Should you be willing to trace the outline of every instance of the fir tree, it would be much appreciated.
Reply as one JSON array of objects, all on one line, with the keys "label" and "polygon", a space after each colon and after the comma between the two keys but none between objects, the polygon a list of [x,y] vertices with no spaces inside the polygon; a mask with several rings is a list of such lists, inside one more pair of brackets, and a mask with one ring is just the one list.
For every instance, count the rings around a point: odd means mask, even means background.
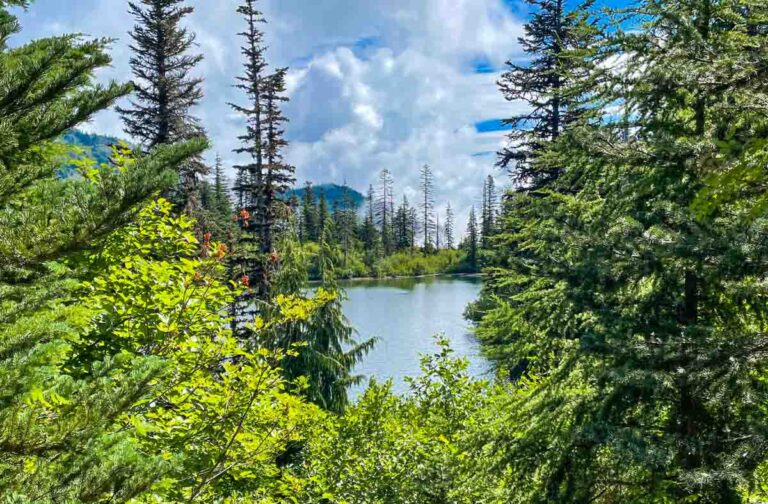
[{"label": "fir tree", "polygon": [[[184,5],[185,0],[142,0],[129,2],[129,12],[137,23],[130,33],[133,42],[130,63],[134,76],[135,97],[128,108],[118,108],[127,132],[148,151],[156,146],[205,137],[205,131],[191,111],[202,99],[202,79],[190,75],[203,58],[202,54],[190,54],[195,44],[195,36],[181,25],[182,21],[194,11],[193,7]],[[199,179],[209,171],[201,158],[197,157],[180,168],[181,194],[177,201],[188,212],[193,213],[199,209],[197,190]]]},{"label": "fir tree", "polygon": [[245,0],[236,10],[245,20],[247,29],[239,34],[244,40],[240,51],[244,59],[244,73],[237,77],[236,87],[246,94],[247,105],[229,104],[235,111],[245,117],[247,131],[238,137],[242,145],[234,151],[246,158],[245,164],[236,165],[237,177],[235,189],[240,206],[237,210],[237,218],[241,229],[231,264],[232,277],[249,288],[232,303],[232,331],[241,339],[248,338],[251,331],[246,329],[248,322],[253,320],[258,312],[257,301],[267,299],[270,288],[270,276],[269,265],[263,251],[265,244],[264,232],[269,218],[265,206],[266,153],[265,148],[265,112],[264,95],[267,89],[267,64],[264,57],[263,34],[259,25],[267,23],[256,6],[256,0]]},{"label": "fir tree", "polygon": [[[244,204],[239,212],[243,229],[240,252],[236,262],[236,274],[248,277],[253,287],[249,296],[265,297],[269,291],[271,270],[276,265],[267,258],[274,248],[274,236],[278,214],[282,213],[278,207],[283,204],[279,198],[294,181],[293,176],[294,168],[284,162],[282,152],[285,146],[283,124],[287,121],[281,111],[281,103],[288,99],[284,97],[286,69],[278,69],[274,74],[268,75],[263,42],[263,33],[258,27],[265,22],[262,14],[256,7],[256,0],[245,0],[236,11],[246,19],[246,30],[240,34],[245,41],[241,51],[244,58],[244,74],[238,78],[236,87],[245,93],[248,103],[244,106],[231,104],[232,108],[246,118],[246,132],[238,138],[243,145],[234,152],[248,156],[248,163],[235,167],[238,171],[238,200]],[[250,318],[250,314],[243,313],[240,318]],[[240,303],[249,304],[247,298]]]},{"label": "fir tree", "polygon": [[[559,194],[517,195],[505,201],[504,227],[496,254],[504,253],[504,261],[490,276],[498,303],[485,314],[477,333],[489,347],[505,354],[509,370],[526,361],[519,376],[524,384],[537,383],[538,392],[528,395],[526,439],[509,453],[535,502],[596,502],[609,495],[624,501],[743,502],[743,492],[766,457],[765,417],[751,406],[764,400],[766,389],[751,379],[768,371],[763,332],[765,293],[766,218],[745,218],[743,201],[720,206],[715,214],[702,218],[692,210],[710,171],[740,172],[752,158],[746,145],[766,144],[766,88],[755,76],[765,74],[766,29],[766,5],[696,0],[692,2],[642,2],[629,22],[643,28],[627,32],[615,25],[606,50],[628,62],[595,92],[594,107],[608,117],[621,102],[631,111],[629,135],[625,124],[606,122],[569,129],[545,154],[568,160],[553,187]],[[550,431],[555,421],[564,417],[571,420]]]},{"label": "fir tree", "polygon": [[453,210],[450,203],[448,203],[446,211],[445,238],[446,236],[446,247],[449,249],[453,249],[455,245],[454,239],[454,224],[455,226]]},{"label": "fir tree", "polygon": [[302,203],[302,217],[303,231],[302,235],[304,241],[317,241],[319,236],[318,233],[319,228],[318,221],[318,210],[315,196],[315,192],[311,182],[307,181],[304,189]]},{"label": "fir tree", "polygon": [[382,246],[385,254],[389,254],[394,250],[393,229],[394,204],[393,187],[393,179],[391,173],[388,169],[384,169],[380,174],[379,179],[379,190],[377,194],[376,205],[376,221],[379,227]]},{"label": "fir tree", "polygon": [[433,174],[431,168],[425,164],[420,171],[421,207],[421,213],[424,250],[426,254],[433,247],[432,234],[435,229],[434,212],[434,198],[433,193],[434,185]]},{"label": "fir tree", "polygon": [[203,180],[199,186],[199,192],[201,207],[200,211],[195,213],[198,221],[198,225],[202,227],[204,234],[211,233],[211,238],[217,241],[230,243],[233,238],[234,229],[232,219],[234,215],[221,157],[217,154],[214,167],[213,182]]},{"label": "fir tree", "polygon": [[319,202],[317,208],[317,221],[319,226],[318,233],[319,237],[322,237],[325,227],[328,222],[330,215],[328,207],[328,202],[326,197],[325,190],[321,188],[319,192]]},{"label": "fir tree", "polygon": [[475,207],[473,206],[470,211],[469,216],[466,236],[464,242],[464,248],[467,253],[467,261],[472,271],[478,271],[478,254],[480,234],[476,217]]},{"label": "fir tree", "polygon": [[[282,151],[288,145],[284,138],[283,124],[288,120],[283,116],[280,106],[289,99],[284,96],[286,68],[281,68],[265,80],[262,93],[262,100],[264,104],[264,159],[266,163],[263,181],[263,185],[260,189],[261,199],[261,207],[258,214],[261,220],[261,252],[267,254],[274,250],[274,235],[278,211],[277,205],[284,206],[282,195],[295,183],[294,173],[296,168],[285,163],[283,158]],[[327,217],[327,206],[326,215],[321,217],[321,225]]]},{"label": "fir tree", "polygon": [[83,177],[60,177],[61,162],[66,151],[54,140],[129,93],[131,87],[113,83],[105,85],[95,84],[95,72],[110,65],[106,41],[66,35],[13,44],[7,43],[21,28],[7,7],[24,3],[0,1],[0,198],[0,388],[0,453],[4,462],[0,475],[0,494],[14,502],[85,502],[128,501],[145,491],[167,467],[161,458],[142,453],[131,429],[120,429],[115,421],[139,401],[151,399],[147,385],[164,372],[156,360],[142,356],[121,362],[124,356],[105,359],[85,373],[75,374],[70,364],[75,346],[96,314],[92,306],[79,301],[83,281],[92,277],[81,270],[83,252],[99,249],[110,233],[130,220],[136,208],[155,192],[171,188],[179,165],[198,154],[206,147],[201,143],[158,147],[151,155],[130,160],[120,151],[114,157],[115,166],[97,166],[86,158],[75,162]]},{"label": "fir tree", "polygon": [[413,245],[412,234],[413,225],[411,221],[412,217],[412,209],[406,196],[404,194],[403,200],[396,213],[394,223],[396,248],[399,250],[411,249]]},{"label": "fir tree", "polygon": [[490,174],[484,182],[483,191],[483,203],[481,219],[482,247],[486,249],[490,247],[490,239],[495,232],[497,209],[498,202],[495,187],[495,181]]},{"label": "fir tree", "polygon": [[370,184],[366,197],[366,213],[360,233],[363,245],[366,252],[367,262],[370,267],[372,264],[372,260],[376,254],[380,242],[380,238],[376,226],[375,208],[376,198],[374,187]]},{"label": "fir tree", "polygon": [[565,129],[583,118],[586,108],[583,103],[585,95],[591,91],[584,81],[588,80],[589,71],[583,67],[581,59],[573,57],[575,52],[589,50],[592,46],[597,34],[590,24],[589,15],[592,0],[588,0],[569,10],[566,0],[525,0],[535,9],[531,19],[525,26],[525,35],[518,40],[530,59],[526,64],[507,63],[508,70],[497,83],[507,101],[521,100],[529,105],[530,111],[505,120],[506,124],[513,128],[508,138],[509,146],[499,153],[499,166],[509,169],[519,188],[525,190],[536,190],[548,184],[558,177],[561,170],[557,163],[539,159],[551,142],[556,141]]}]

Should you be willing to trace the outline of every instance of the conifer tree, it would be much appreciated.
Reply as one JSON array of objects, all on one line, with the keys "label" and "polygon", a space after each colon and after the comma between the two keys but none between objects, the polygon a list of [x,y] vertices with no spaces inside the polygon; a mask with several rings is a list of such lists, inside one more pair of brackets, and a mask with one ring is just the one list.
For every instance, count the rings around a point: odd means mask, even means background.
[{"label": "conifer tree", "polygon": [[454,224],[455,226],[454,218],[454,214],[450,202],[447,204],[446,215],[445,233],[446,241],[446,247],[449,249],[453,249],[455,245],[454,240]]},{"label": "conifer tree", "polygon": [[349,188],[345,183],[342,187],[342,194],[340,203],[334,202],[333,221],[336,241],[341,245],[344,256],[344,266],[346,267],[349,253],[352,247],[353,241],[355,237],[357,222],[357,217],[355,209],[355,203],[353,199]]},{"label": "conifer tree", "polygon": [[[274,235],[278,210],[277,205],[284,206],[282,195],[295,183],[294,173],[296,168],[284,162],[282,151],[287,145],[284,136],[283,124],[288,121],[282,113],[280,106],[289,99],[284,96],[285,90],[285,77],[287,69],[281,68],[267,78],[264,83],[262,97],[264,108],[264,161],[266,162],[263,180],[263,185],[260,189],[261,199],[261,207],[258,214],[261,220],[261,251],[265,254],[271,253],[274,248]],[[326,205],[326,214],[321,216],[321,225],[328,216]]]},{"label": "conifer tree", "polygon": [[434,185],[433,174],[429,165],[425,164],[420,171],[421,206],[421,212],[424,249],[425,253],[429,251],[433,245],[432,238],[432,234],[435,228],[434,215],[434,198],[433,193]]},{"label": "conifer tree", "polygon": [[203,231],[211,234],[211,238],[217,241],[229,243],[233,237],[234,229],[232,220],[234,213],[221,158],[217,153],[214,166],[213,183],[203,179],[199,186],[201,210],[195,214],[198,221],[198,226],[202,226]]},{"label": "conifer tree", "polygon": [[394,205],[393,186],[393,179],[391,173],[388,169],[384,169],[380,174],[379,179],[379,190],[377,194],[376,207],[376,217],[380,232],[382,246],[385,253],[390,254],[394,249],[393,228]]},{"label": "conifer tree", "polygon": [[512,127],[508,139],[509,145],[499,153],[499,166],[509,169],[520,190],[536,190],[548,184],[558,177],[561,168],[549,160],[538,160],[548,145],[559,137],[566,128],[582,119],[587,109],[584,105],[585,95],[592,91],[584,83],[590,75],[580,59],[572,57],[575,52],[589,50],[592,46],[597,34],[590,24],[589,15],[593,0],[588,0],[569,9],[567,0],[526,0],[534,9],[531,20],[525,25],[525,35],[518,40],[530,59],[523,64],[507,63],[508,68],[497,84],[508,101],[522,100],[531,108],[528,112],[506,119],[505,123]]},{"label": "conifer tree", "polygon": [[[271,270],[275,266],[269,258],[273,248],[278,206],[283,204],[279,198],[293,182],[294,168],[284,162],[282,152],[286,144],[283,126],[286,120],[281,111],[281,103],[285,102],[285,69],[278,69],[274,74],[268,75],[263,36],[260,25],[266,22],[262,14],[256,7],[257,0],[245,0],[236,10],[246,20],[246,30],[240,34],[244,40],[241,52],[244,58],[244,74],[238,77],[236,87],[244,92],[248,101],[246,105],[231,104],[232,108],[246,118],[246,132],[238,137],[243,145],[234,151],[249,158],[247,163],[238,166],[238,200],[243,202],[243,208],[239,209],[240,220],[243,230],[240,249],[235,264],[236,275],[246,276],[253,287],[245,296],[265,297],[269,292]],[[240,318],[251,318],[252,308],[244,308]],[[247,298],[239,303],[252,307]]]},{"label": "conifer tree", "polygon": [[317,221],[319,226],[318,233],[319,237],[322,237],[325,227],[328,222],[330,215],[328,207],[328,202],[326,197],[325,190],[321,188],[319,192],[319,202],[317,208]]},{"label": "conifer tree", "polygon": [[469,216],[466,235],[463,248],[466,250],[468,263],[473,272],[478,270],[478,254],[480,234],[476,217],[475,207],[472,205]]},{"label": "conifer tree", "polygon": [[406,196],[404,194],[403,200],[397,211],[394,222],[395,234],[395,242],[397,250],[404,250],[412,248],[413,245],[412,234],[413,225],[411,221],[412,217],[412,209]]},{"label": "conifer tree", "polygon": [[370,185],[366,197],[366,203],[367,209],[363,225],[361,231],[361,238],[366,251],[373,253],[377,248],[379,241],[378,232],[376,228],[375,206],[376,198],[375,191],[373,185]]},{"label": "conifer tree", "polygon": [[303,233],[304,241],[316,241],[318,238],[318,232],[319,228],[318,221],[318,210],[315,196],[315,192],[311,182],[307,181],[304,189],[302,201],[302,215]]},{"label": "conifer tree", "polygon": [[[723,205],[702,219],[693,206],[712,171],[740,176],[753,159],[747,145],[766,145],[766,87],[756,76],[765,74],[767,41],[765,3],[743,4],[705,0],[660,3],[648,0],[631,10],[634,30],[627,32],[614,25],[606,52],[628,62],[595,92],[595,108],[609,117],[618,102],[628,105],[630,128],[609,121],[569,129],[545,154],[568,160],[554,188],[560,194],[518,195],[505,201],[504,230],[498,249],[506,252],[503,265],[493,272],[497,300],[503,299],[484,316],[477,334],[491,347],[507,355],[509,369],[527,361],[518,377],[526,384],[537,383],[538,392],[526,396],[526,438],[509,455],[531,489],[526,500],[555,502],[646,501],[742,502],[758,468],[766,459],[765,415],[753,406],[765,401],[766,389],[751,378],[768,373],[763,326],[766,297],[764,289],[767,223],[762,210],[758,219],[745,218],[744,200]],[[570,420],[551,431],[555,421],[564,417]]]},{"label": "conifer tree", "polygon": [[237,337],[244,339],[249,337],[250,331],[246,329],[247,323],[255,319],[258,312],[257,301],[267,298],[270,288],[270,276],[269,265],[263,253],[264,233],[268,219],[265,210],[266,149],[265,144],[266,129],[264,95],[267,89],[267,66],[262,32],[259,26],[267,22],[256,6],[257,0],[245,0],[236,10],[246,21],[246,30],[238,34],[244,39],[241,51],[244,61],[244,72],[237,79],[235,87],[246,95],[247,105],[229,104],[235,111],[245,117],[246,131],[238,137],[242,145],[234,151],[245,158],[244,164],[235,165],[238,174],[235,189],[240,207],[236,211],[240,231],[231,264],[232,278],[248,286],[247,290],[234,301],[232,308],[232,328]]},{"label": "conifer tree", "polygon": [[[138,0],[129,2],[129,12],[137,23],[130,33],[132,39],[130,64],[134,77],[134,87],[135,97],[128,108],[117,108],[125,125],[126,132],[139,142],[144,149],[150,150],[159,145],[170,144],[198,138],[205,138],[206,134],[198,119],[193,115],[192,110],[203,98],[202,79],[190,75],[204,57],[199,54],[191,54],[196,37],[180,24],[194,11],[193,7],[185,5],[185,0]],[[201,157],[197,157],[180,168],[180,197],[175,199],[189,214],[199,210],[198,183],[208,170]]]},{"label": "conifer tree", "polygon": [[150,400],[146,385],[163,372],[156,360],[139,356],[128,363],[106,358],[87,373],[75,374],[69,365],[75,344],[79,341],[94,313],[93,307],[78,301],[83,281],[91,278],[79,269],[81,253],[99,248],[113,230],[129,221],[137,207],[155,192],[171,188],[179,165],[200,153],[206,147],[201,143],[159,147],[150,155],[129,161],[123,153],[114,156],[116,165],[96,167],[83,158],[76,162],[80,177],[61,178],[60,171],[65,150],[56,139],[129,93],[131,87],[114,83],[103,85],[95,83],[94,73],[110,65],[106,40],[89,40],[76,35],[62,35],[20,43],[8,44],[21,27],[7,7],[23,5],[27,2],[0,0],[0,187],[0,390],[0,454],[3,466],[0,472],[0,495],[12,502],[96,502],[132,500],[155,481],[165,462],[141,452],[129,429],[117,429],[115,420],[140,400]]},{"label": "conifer tree", "polygon": [[498,202],[495,187],[495,181],[490,174],[484,182],[483,191],[483,203],[481,219],[482,247],[486,249],[490,247],[490,239],[495,232],[497,209]]}]

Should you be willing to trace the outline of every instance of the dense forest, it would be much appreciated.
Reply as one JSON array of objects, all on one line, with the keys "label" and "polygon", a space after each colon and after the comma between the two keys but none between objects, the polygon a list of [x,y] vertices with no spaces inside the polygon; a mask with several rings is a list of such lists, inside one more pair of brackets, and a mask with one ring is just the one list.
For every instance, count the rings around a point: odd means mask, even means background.
[{"label": "dense forest", "polygon": [[[295,168],[287,161],[286,70],[269,65],[263,31],[270,28],[256,0],[239,1],[242,70],[230,78],[241,98],[230,107],[243,119],[236,166],[208,165],[205,153],[216,150],[195,111],[205,89],[197,73],[202,57],[189,21],[196,13],[186,0],[129,0],[132,83],[100,83],[95,74],[111,64],[109,40],[67,33],[18,44],[18,9],[37,7],[26,0],[0,0],[0,501],[7,503],[219,502],[224,503],[755,503],[768,501],[768,204],[768,3],[761,0],[643,0],[622,9],[603,9],[591,1],[527,0],[529,16],[520,45],[526,55],[509,63],[497,86],[507,101],[527,104],[524,113],[506,119],[510,136],[498,156],[498,176],[486,178],[466,230],[457,230],[450,204],[439,214],[431,167],[419,167],[419,201],[395,200],[395,181],[385,168],[360,202],[347,187],[331,200],[321,188],[296,189]],[[359,338],[344,314],[340,277],[484,271],[482,294],[465,312],[498,372],[492,381],[472,378],[441,336],[405,395],[393,394],[391,383],[372,381],[359,399],[351,401],[348,389],[365,379],[354,368],[378,342]],[[75,129],[124,97],[119,112],[129,143],[116,142],[108,148]],[[509,189],[497,192],[495,179],[509,178]]]}]

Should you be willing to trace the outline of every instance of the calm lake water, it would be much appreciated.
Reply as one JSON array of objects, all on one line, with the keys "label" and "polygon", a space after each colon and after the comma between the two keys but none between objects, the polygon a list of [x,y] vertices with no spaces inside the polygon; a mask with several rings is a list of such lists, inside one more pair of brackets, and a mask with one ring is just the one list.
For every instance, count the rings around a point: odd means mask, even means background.
[{"label": "calm lake water", "polygon": [[[393,378],[395,392],[402,393],[409,391],[403,377],[420,375],[420,355],[436,353],[437,349],[433,335],[444,334],[450,342],[455,356],[469,358],[471,374],[481,377],[490,377],[491,364],[480,355],[480,346],[462,315],[467,304],[477,298],[480,288],[481,279],[473,277],[430,277],[413,279],[373,280],[350,281],[343,284],[349,297],[344,306],[345,313],[357,330],[361,340],[376,336],[379,340],[376,346],[355,369],[355,373],[364,375],[368,378],[375,377],[380,381]],[[355,398],[366,386],[360,386],[351,391]]]}]

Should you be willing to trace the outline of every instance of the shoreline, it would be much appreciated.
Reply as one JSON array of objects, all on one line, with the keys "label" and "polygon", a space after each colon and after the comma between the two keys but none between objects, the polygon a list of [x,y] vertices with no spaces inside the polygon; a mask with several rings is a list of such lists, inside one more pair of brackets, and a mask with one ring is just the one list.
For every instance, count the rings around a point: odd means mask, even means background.
[{"label": "shoreline", "polygon": [[[337,278],[337,281],[342,282],[371,281],[396,280],[409,279],[419,279],[441,277],[452,277],[475,278],[481,278],[485,276],[483,273],[433,273],[433,274],[399,276],[390,276],[376,277],[372,276],[344,278]],[[310,280],[309,284],[321,283],[321,280]]]}]

